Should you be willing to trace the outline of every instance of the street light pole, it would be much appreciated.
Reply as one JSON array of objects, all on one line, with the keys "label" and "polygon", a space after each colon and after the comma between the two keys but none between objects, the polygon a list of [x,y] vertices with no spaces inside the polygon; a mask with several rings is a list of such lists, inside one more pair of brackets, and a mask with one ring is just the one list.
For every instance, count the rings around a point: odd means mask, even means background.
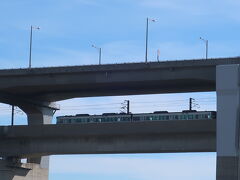
[{"label": "street light pole", "polygon": [[32,44],[32,31],[33,27],[31,25],[30,36],[30,46],[29,59],[29,68],[31,68],[31,58]]},{"label": "street light pole", "polygon": [[147,63],[148,59],[148,32],[149,20],[153,22],[157,22],[156,21],[155,19],[151,19],[147,17],[146,24],[146,45],[145,43],[146,48],[145,53],[145,63]]},{"label": "street light pole", "polygon": [[201,37],[200,36],[200,40],[204,41],[205,42],[206,50],[206,61],[208,58],[208,40],[206,40]]},{"label": "street light pole", "polygon": [[93,45],[91,46],[99,51],[99,65],[101,65],[101,60],[102,52],[102,48],[100,47],[101,48],[94,46],[96,45]]},{"label": "street light pole", "polygon": [[148,26],[149,22],[147,21],[149,21],[147,17],[146,28],[146,44],[145,57],[145,63],[147,63],[148,53]]},{"label": "street light pole", "polygon": [[30,46],[29,59],[29,68],[31,68],[31,63],[32,49],[32,35],[33,29],[35,29],[39,30],[41,28],[39,27],[35,27],[31,26],[30,33]]},{"label": "street light pole", "polygon": [[206,40],[206,59],[208,59],[208,40]]},{"label": "street light pole", "polygon": [[101,48],[99,48],[99,66],[101,63]]},{"label": "street light pole", "polygon": [[159,62],[160,50],[159,48],[157,51],[157,61]]}]

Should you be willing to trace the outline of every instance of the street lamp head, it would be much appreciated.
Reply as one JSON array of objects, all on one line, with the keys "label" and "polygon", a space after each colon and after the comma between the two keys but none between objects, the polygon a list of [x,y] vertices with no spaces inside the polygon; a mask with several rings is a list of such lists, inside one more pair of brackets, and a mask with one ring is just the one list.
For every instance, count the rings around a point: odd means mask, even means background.
[{"label": "street lamp head", "polygon": [[155,19],[149,18],[147,19],[153,22],[157,22],[157,20]]},{"label": "street lamp head", "polygon": [[99,49],[101,48],[94,45],[92,45],[93,48]]},{"label": "street lamp head", "polygon": [[40,30],[40,27],[38,26],[31,26],[32,29]]},{"label": "street lamp head", "polygon": [[202,40],[206,42],[207,41],[209,41],[205,39],[201,37],[200,36],[200,40]]}]

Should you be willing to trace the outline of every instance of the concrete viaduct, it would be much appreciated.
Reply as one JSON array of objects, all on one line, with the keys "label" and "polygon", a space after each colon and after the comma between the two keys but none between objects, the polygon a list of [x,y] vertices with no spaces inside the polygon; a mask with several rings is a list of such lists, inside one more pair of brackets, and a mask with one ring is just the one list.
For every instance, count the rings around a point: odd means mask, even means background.
[{"label": "concrete viaduct", "polygon": [[[217,58],[219,59],[175,61],[139,63],[81,66],[22,69],[0,70],[0,102],[18,106],[27,114],[28,126],[8,127],[0,127],[0,155],[2,159],[0,163],[0,176],[5,180],[25,180],[33,178],[37,180],[46,180],[48,176],[48,159],[46,155],[59,154],[100,153],[126,153],[171,152],[207,152],[217,151],[217,180],[239,180],[238,170],[239,164],[239,109],[240,93],[239,66],[240,58]],[[217,104],[218,116],[217,121],[174,121],[164,122],[133,123],[86,125],[50,125],[54,112],[60,108],[54,102],[61,100],[77,97],[104,96],[167,93],[192,92],[205,92],[208,91],[217,91]],[[28,158],[28,164],[22,164],[17,160],[24,157]]]}]

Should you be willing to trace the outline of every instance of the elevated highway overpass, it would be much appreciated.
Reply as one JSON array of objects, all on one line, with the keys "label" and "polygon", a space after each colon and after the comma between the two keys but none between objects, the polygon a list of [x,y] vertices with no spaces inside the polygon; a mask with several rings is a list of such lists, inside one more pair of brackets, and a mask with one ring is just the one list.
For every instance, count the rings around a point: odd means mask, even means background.
[{"label": "elevated highway overpass", "polygon": [[240,61],[240,57],[235,58],[221,58],[205,60],[167,61],[163,62],[135,63],[101,65],[60,67],[40,68],[22,69],[0,70],[0,102],[19,105],[19,101],[29,103],[34,101],[39,103],[42,102],[51,102],[78,97],[105,96],[128,95],[144,94],[167,93],[192,92],[216,91],[216,65],[233,64],[238,64]]},{"label": "elevated highway overpass", "polygon": [[167,121],[135,122],[101,123],[72,124],[56,125],[15,126],[11,127],[11,126],[0,127],[0,156],[5,157],[20,157],[20,158],[61,154],[84,154],[129,153],[159,153],[182,152],[216,152],[216,120],[169,120]]}]

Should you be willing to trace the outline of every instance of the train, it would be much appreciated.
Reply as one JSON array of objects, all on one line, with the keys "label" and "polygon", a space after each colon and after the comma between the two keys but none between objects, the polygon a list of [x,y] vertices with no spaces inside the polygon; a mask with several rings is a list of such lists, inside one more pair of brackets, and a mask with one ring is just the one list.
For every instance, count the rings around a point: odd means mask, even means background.
[{"label": "train", "polygon": [[93,123],[107,123],[128,122],[133,122],[150,121],[154,121],[175,120],[205,120],[216,119],[216,112],[214,111],[204,111],[188,110],[184,110],[181,112],[176,112],[160,111],[156,111],[152,113],[142,113],[136,114],[128,113],[130,114],[124,113],[104,113],[101,115],[97,115],[81,114],[61,116],[56,117],[57,121],[55,122],[58,124],[72,124]]}]

